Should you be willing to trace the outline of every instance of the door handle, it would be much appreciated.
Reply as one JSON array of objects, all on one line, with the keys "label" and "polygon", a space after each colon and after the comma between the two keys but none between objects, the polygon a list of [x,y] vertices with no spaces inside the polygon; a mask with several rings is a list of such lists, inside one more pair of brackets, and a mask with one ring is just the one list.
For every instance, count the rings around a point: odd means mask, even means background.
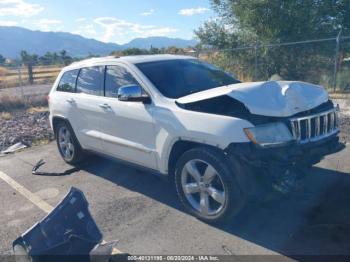
[{"label": "door handle", "polygon": [[71,104],[75,103],[75,100],[72,98],[70,98],[66,100],[67,102]]},{"label": "door handle", "polygon": [[103,104],[99,104],[99,108],[100,107],[104,109],[108,109],[111,108],[110,105],[109,105],[105,103]]}]

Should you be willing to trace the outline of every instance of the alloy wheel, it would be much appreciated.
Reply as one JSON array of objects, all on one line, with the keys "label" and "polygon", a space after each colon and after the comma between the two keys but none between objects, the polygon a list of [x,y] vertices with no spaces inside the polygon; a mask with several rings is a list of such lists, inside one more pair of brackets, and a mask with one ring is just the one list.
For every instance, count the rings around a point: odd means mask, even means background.
[{"label": "alloy wheel", "polygon": [[58,141],[61,153],[66,160],[71,160],[74,156],[75,149],[73,144],[71,134],[67,127],[63,126],[59,129],[58,137]]},{"label": "alloy wheel", "polygon": [[226,200],[226,194],[224,184],[219,174],[215,168],[210,164],[202,160],[198,159],[194,159],[189,161],[185,164],[181,174],[181,183],[184,194],[191,207],[201,214],[202,216],[209,217],[217,215],[223,208],[225,204]]}]

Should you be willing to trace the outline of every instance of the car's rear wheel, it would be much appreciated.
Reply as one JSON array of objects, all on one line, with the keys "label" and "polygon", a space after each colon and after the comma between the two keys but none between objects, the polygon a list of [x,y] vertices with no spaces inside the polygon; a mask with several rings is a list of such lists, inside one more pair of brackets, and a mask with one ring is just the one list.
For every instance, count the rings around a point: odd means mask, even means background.
[{"label": "car's rear wheel", "polygon": [[206,222],[211,223],[218,223],[225,222],[229,220],[240,211],[244,204],[243,195],[224,155],[211,148],[202,147],[195,148],[184,153],[180,158],[177,164],[175,172],[175,179],[177,191],[180,199],[182,203],[189,213]]},{"label": "car's rear wheel", "polygon": [[83,159],[84,155],[84,153],[72,129],[69,124],[64,121],[60,121],[62,122],[59,122],[56,128],[56,140],[57,144],[60,154],[64,160],[66,162],[70,164],[75,164],[79,162]]}]

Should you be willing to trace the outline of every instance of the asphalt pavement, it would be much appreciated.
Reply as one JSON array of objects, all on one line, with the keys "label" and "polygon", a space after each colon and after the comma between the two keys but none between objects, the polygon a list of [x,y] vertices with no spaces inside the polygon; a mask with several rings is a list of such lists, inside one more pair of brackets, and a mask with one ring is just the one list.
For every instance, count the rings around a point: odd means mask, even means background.
[{"label": "asphalt pavement", "polygon": [[[69,191],[70,187],[74,186],[82,190],[90,204],[90,210],[103,234],[106,241],[119,239],[117,249],[132,254],[165,255],[169,254],[214,255],[282,255],[287,259],[297,259],[297,255],[350,255],[350,146],[338,153],[328,157],[311,170],[304,190],[288,197],[273,200],[269,202],[251,204],[232,222],[224,226],[214,226],[203,223],[183,211],[172,184],[157,176],[114,161],[98,157],[91,157],[82,170],[69,175],[56,177],[36,176],[31,174],[32,166],[42,158],[48,163],[41,168],[46,171],[59,172],[71,168],[61,160],[54,142],[44,146],[35,147],[0,158],[0,173],[4,174],[0,180],[0,254],[10,254],[12,241],[35,223],[46,215],[45,208],[41,208],[35,202],[40,201],[48,206],[55,206]],[[13,182],[6,181],[5,176]]]}]

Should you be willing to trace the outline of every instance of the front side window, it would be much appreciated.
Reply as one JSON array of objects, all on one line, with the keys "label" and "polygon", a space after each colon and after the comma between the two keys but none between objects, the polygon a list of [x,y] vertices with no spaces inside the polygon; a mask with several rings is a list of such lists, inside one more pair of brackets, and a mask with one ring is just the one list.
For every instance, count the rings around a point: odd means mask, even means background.
[{"label": "front side window", "polygon": [[104,71],[104,67],[98,66],[93,66],[95,67],[83,68],[81,69],[78,77],[77,84],[77,92],[79,93],[83,93],[92,95],[101,96],[102,95],[103,85]]},{"label": "front side window", "polygon": [[73,70],[71,71],[65,72],[60,80],[59,85],[58,83],[57,91],[64,92],[75,92],[76,79],[78,74],[79,70]]},{"label": "front side window", "polygon": [[105,87],[105,96],[108,97],[117,97],[118,90],[120,87],[134,85],[139,85],[136,79],[124,68],[120,66],[107,66],[106,72]]},{"label": "front side window", "polygon": [[194,59],[176,59],[172,60],[149,62],[135,64],[139,69],[153,84],[164,96],[175,99],[194,93],[222,86],[239,83],[239,81],[229,74],[210,64]]}]

